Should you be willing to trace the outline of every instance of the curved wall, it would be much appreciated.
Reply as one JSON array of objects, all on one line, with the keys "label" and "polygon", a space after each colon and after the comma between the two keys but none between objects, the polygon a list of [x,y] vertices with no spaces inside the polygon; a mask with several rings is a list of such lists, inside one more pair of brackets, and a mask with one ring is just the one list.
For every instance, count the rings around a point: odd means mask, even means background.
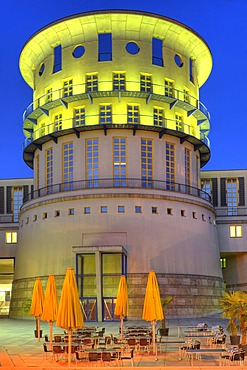
[{"label": "curved wall", "polygon": [[[217,310],[217,300],[222,294],[222,276],[219,261],[219,251],[215,223],[215,212],[207,196],[201,192],[199,170],[210,158],[209,140],[210,116],[206,108],[199,100],[199,88],[209,76],[212,66],[211,53],[205,41],[191,29],[171,19],[147,13],[122,11],[106,11],[81,14],[63,19],[44,28],[31,37],[23,48],[20,59],[20,68],[24,79],[34,90],[33,101],[24,114],[24,159],[29,166],[34,168],[35,190],[28,197],[20,213],[19,243],[10,315],[17,316],[22,299],[18,292],[23,286],[30,287],[38,275],[45,281],[48,274],[55,274],[59,280],[68,266],[75,266],[76,258],[86,253],[94,253],[98,264],[96,276],[97,285],[94,292],[97,297],[98,320],[102,319],[104,302],[117,294],[105,276],[100,277],[102,267],[97,256],[105,250],[107,254],[121,251],[123,260],[122,273],[127,274],[130,293],[130,319],[140,318],[145,290],[146,276],[150,269],[155,270],[158,276],[161,293],[174,295],[173,315],[195,315]],[[112,35],[112,47],[110,60],[100,61],[99,33]],[[153,38],[162,44],[160,65],[154,63]],[[61,68],[55,71],[55,50],[61,44]],[[126,47],[130,41],[140,48],[136,54],[127,52]],[[78,46],[86,48],[80,59],[72,56]],[[116,74],[122,79],[122,85],[116,83]],[[93,75],[95,86],[88,82]],[[95,147],[88,145],[89,141],[96,143]],[[107,265],[108,273],[114,267]]]}]

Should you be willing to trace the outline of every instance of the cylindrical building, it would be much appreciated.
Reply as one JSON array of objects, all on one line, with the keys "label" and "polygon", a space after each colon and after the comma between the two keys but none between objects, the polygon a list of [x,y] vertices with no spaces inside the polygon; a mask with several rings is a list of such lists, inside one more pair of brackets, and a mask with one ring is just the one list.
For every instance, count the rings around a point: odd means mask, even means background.
[{"label": "cylindrical building", "polygon": [[86,320],[114,320],[114,305],[120,275],[126,274],[129,288],[130,310],[129,320],[141,317],[148,270],[156,270],[162,296],[174,295],[170,313],[181,316],[205,314],[217,310],[223,286],[215,221],[215,212],[208,194],[200,190],[200,168],[207,163],[210,157],[209,139],[210,117],[208,110],[199,98],[199,89],[208,78],[212,67],[212,57],[206,42],[193,30],[176,21],[159,15],[135,11],[110,10],[78,14],[57,21],[41,29],[27,41],[20,55],[20,68],[23,78],[33,90],[33,101],[23,114],[23,127],[26,138],[23,149],[25,163],[34,169],[34,191],[26,197],[20,215],[19,245],[13,287],[10,316],[20,315],[24,289],[30,290],[36,277],[41,277],[45,283],[49,274],[55,274],[60,285],[68,265],[75,268]]}]

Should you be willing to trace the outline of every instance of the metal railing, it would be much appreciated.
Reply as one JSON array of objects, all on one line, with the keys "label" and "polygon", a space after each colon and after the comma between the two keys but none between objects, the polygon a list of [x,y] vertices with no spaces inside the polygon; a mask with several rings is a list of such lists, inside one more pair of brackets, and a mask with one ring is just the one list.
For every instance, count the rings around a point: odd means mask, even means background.
[{"label": "metal railing", "polygon": [[235,206],[237,207],[215,207],[216,211],[217,217],[225,217],[242,216],[247,216],[247,208],[243,207]]},{"label": "metal railing", "polygon": [[171,100],[177,100],[183,102],[183,106],[189,106],[200,111],[204,115],[207,120],[210,120],[210,113],[204,104],[195,97],[183,91],[173,88],[167,88],[163,85],[157,84],[151,84],[150,86],[147,84],[143,86],[140,81],[133,81],[125,80],[125,86],[119,89],[114,88],[112,79],[111,81],[98,81],[96,87],[90,89],[87,83],[71,85],[68,91],[68,86],[47,93],[32,102],[26,109],[23,114],[23,121],[25,121],[33,111],[41,107],[49,106],[49,104],[59,100],[77,96],[78,100],[83,99],[88,99],[88,94],[96,94],[98,93],[107,94],[111,92],[113,97],[114,96],[137,93],[142,94],[152,94],[151,98],[155,100],[160,100],[160,95]]},{"label": "metal railing", "polygon": [[8,215],[1,215],[0,218],[0,223],[17,223],[19,222],[17,216],[12,214]]},{"label": "metal railing", "polygon": [[88,190],[111,189],[109,188],[116,189],[124,188],[126,189],[159,190],[171,192],[175,192],[189,195],[201,198],[211,203],[211,199],[210,195],[201,189],[184,184],[168,182],[169,181],[155,180],[143,179],[131,178],[121,179],[108,178],[104,179],[83,180],[68,182],[70,183],[61,183],[48,186],[38,189],[30,193],[23,199],[23,204],[33,199],[35,199],[49,195],[56,194],[63,192],[69,192],[81,190]]},{"label": "metal railing", "polygon": [[203,142],[210,149],[210,142],[208,138],[199,128],[193,127],[189,125],[184,122],[178,122],[175,120],[163,118],[160,125],[154,125],[154,117],[150,115],[139,115],[139,117],[132,120],[127,118],[127,114],[113,114],[110,116],[103,116],[98,114],[96,115],[85,115],[85,119],[80,125],[74,118],[70,118],[60,121],[59,124],[54,122],[47,123],[45,127],[40,127],[38,128],[26,138],[23,144],[23,151],[34,141],[42,137],[73,128],[75,129],[78,128],[88,127],[96,125],[102,126],[107,125],[121,125],[121,129],[125,124],[125,126],[132,125],[152,126],[160,128],[167,129],[179,132],[195,137],[199,140]]}]

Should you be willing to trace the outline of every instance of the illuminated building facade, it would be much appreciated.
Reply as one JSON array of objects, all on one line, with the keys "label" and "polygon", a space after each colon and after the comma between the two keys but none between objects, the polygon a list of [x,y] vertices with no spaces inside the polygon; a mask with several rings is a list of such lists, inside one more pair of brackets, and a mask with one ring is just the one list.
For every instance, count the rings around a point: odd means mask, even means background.
[{"label": "illuminated building facade", "polygon": [[33,90],[33,100],[24,113],[23,124],[25,139],[23,152],[26,164],[34,170],[34,187],[25,197],[19,217],[18,245],[10,311],[10,316],[20,316],[24,299],[30,294],[36,277],[41,277],[45,283],[49,274],[54,274],[60,288],[67,266],[74,266],[86,321],[114,320],[114,304],[120,275],[127,274],[130,303],[130,320],[141,317],[148,270],[156,270],[162,296],[174,295],[172,314],[181,316],[200,315],[218,310],[218,300],[224,291],[214,207],[209,196],[201,187],[200,170],[210,159],[210,145],[208,137],[210,129],[210,115],[204,104],[200,101],[199,90],[209,77],[212,66],[212,57],[206,42],[193,30],[175,20],[149,13],[119,10],[84,13],[59,20],[41,29],[27,41],[20,55],[20,70],[25,81]]}]

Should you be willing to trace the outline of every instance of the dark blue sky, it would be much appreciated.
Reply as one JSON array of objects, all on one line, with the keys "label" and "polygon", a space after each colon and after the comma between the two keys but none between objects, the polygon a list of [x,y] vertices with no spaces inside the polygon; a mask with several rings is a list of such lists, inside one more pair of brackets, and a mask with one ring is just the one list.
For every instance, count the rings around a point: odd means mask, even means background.
[{"label": "dark blue sky", "polygon": [[105,9],[130,9],[147,11],[160,14],[177,20],[192,28],[202,36],[210,47],[213,57],[213,70],[209,79],[201,89],[200,99],[211,112],[211,131],[209,136],[211,144],[211,159],[204,169],[247,169],[247,156],[246,133],[247,120],[245,112],[245,99],[247,79],[247,70],[246,66],[247,56],[247,0],[151,0],[101,1],[91,0],[87,2],[76,0],[44,0],[40,1],[22,0],[4,1],[1,5],[1,20],[0,24],[1,40],[0,69],[1,93],[0,106],[1,110],[0,163],[0,178],[32,177],[32,171],[24,163],[22,157],[22,145],[24,138],[22,131],[22,113],[32,100],[32,92],[21,77],[19,70],[19,55],[24,44],[31,35],[47,24],[63,17],[86,11]]}]

